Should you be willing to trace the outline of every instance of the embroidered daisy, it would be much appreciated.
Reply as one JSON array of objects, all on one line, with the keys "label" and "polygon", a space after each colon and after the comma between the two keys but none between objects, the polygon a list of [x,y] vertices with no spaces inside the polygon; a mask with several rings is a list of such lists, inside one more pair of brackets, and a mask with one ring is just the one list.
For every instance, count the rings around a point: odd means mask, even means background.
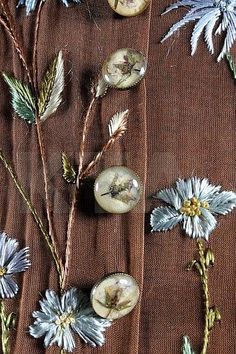
[{"label": "embroidered daisy", "polygon": [[220,35],[222,32],[227,31],[222,49],[217,61],[220,61],[230,50],[236,38],[236,0],[180,0],[169,6],[163,14],[165,14],[172,10],[182,7],[189,10],[187,14],[179,21],[172,26],[162,41],[163,42],[183,26],[192,21],[197,21],[192,33],[191,42],[192,51],[191,55],[194,55],[197,48],[197,44],[200,37],[203,32],[208,49],[211,54],[214,54],[213,38],[213,32],[217,22],[220,21],[215,33]]},{"label": "embroidered daisy", "polygon": [[33,312],[33,317],[36,319],[33,325],[29,327],[30,333],[35,339],[44,336],[44,344],[46,348],[54,344],[68,352],[73,352],[75,346],[75,342],[73,336],[73,332],[77,333],[83,341],[93,347],[102,346],[105,342],[104,333],[105,329],[111,325],[111,321],[98,317],[93,310],[87,297],[82,292],[78,292],[76,288],[73,288],[65,292],[60,298],[53,290],[47,290],[44,299],[40,301],[41,310]]},{"label": "embroidered daisy", "polygon": [[193,177],[186,180],[180,179],[176,182],[176,188],[163,189],[154,196],[170,205],[168,206],[155,208],[152,212],[150,222],[153,231],[165,231],[170,230],[180,222],[187,235],[193,238],[203,238],[208,240],[210,234],[216,226],[217,222],[214,215],[224,215],[231,211],[236,205],[236,194],[231,191],[224,191],[220,192],[222,186],[215,186],[209,183],[207,178],[202,179],[195,177]]},{"label": "embroidered daisy", "polygon": [[29,252],[28,247],[17,251],[19,244],[16,240],[8,237],[6,233],[0,233],[0,298],[4,299],[5,298],[13,298],[17,294],[18,290],[18,286],[13,278],[15,274],[25,271],[31,264],[28,258]]},{"label": "embroidered daisy", "polygon": [[[21,6],[21,5],[26,7],[26,15],[29,15],[30,13],[30,12],[34,11],[39,1],[40,0],[19,0],[18,5],[16,6]],[[69,2],[71,2],[66,0],[61,0],[63,4],[67,7],[69,6]],[[70,0],[78,4],[82,3],[81,2],[81,0]],[[47,0],[43,0],[45,1]]]}]

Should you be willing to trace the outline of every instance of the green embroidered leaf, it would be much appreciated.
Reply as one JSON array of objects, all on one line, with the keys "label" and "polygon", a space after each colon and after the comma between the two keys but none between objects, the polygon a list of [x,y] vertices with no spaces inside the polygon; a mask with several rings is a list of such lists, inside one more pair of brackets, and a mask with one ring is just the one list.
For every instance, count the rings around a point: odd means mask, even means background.
[{"label": "green embroidered leaf", "polygon": [[230,68],[233,74],[234,79],[236,79],[236,67],[235,63],[231,54],[227,53],[226,56],[226,58],[228,62]]},{"label": "green embroidered leaf", "polygon": [[14,110],[18,115],[21,118],[29,122],[30,123],[34,123],[35,121],[36,108],[35,105],[35,100],[29,87],[21,82],[15,78],[10,76],[5,73],[3,73],[3,77],[5,81],[8,85],[9,86],[12,98],[12,105]]},{"label": "green embroidered leaf", "polygon": [[69,159],[65,153],[62,153],[62,157],[63,173],[63,178],[69,183],[75,183],[76,179],[76,173],[72,165],[69,160]]},{"label": "green embroidered leaf", "polygon": [[56,111],[61,102],[62,98],[62,94],[64,87],[64,61],[62,56],[62,52],[60,51],[54,60],[49,67],[44,77],[42,82],[38,100],[39,116],[41,121],[45,121],[48,117]]},{"label": "green embroidered leaf", "polygon": [[184,336],[183,339],[182,354],[195,354],[190,343],[190,340],[188,336]]}]

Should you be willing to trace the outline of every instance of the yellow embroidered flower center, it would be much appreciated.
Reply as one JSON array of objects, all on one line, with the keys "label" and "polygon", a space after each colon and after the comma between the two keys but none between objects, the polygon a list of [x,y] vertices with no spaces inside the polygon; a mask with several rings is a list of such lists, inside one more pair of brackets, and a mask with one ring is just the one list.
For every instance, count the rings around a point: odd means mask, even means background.
[{"label": "yellow embroidered flower center", "polygon": [[7,269],[4,267],[0,267],[0,277],[4,276],[7,272]]},{"label": "yellow embroidered flower center", "polygon": [[65,329],[67,327],[71,324],[75,322],[75,319],[73,314],[71,313],[65,313],[63,314],[55,321],[56,325],[60,326],[62,328],[60,329]]},{"label": "yellow embroidered flower center", "polygon": [[205,201],[200,201],[195,197],[192,198],[192,199],[184,201],[182,208],[180,210],[181,213],[192,217],[196,216],[200,216],[202,213],[200,209],[201,208],[209,209],[209,203]]}]

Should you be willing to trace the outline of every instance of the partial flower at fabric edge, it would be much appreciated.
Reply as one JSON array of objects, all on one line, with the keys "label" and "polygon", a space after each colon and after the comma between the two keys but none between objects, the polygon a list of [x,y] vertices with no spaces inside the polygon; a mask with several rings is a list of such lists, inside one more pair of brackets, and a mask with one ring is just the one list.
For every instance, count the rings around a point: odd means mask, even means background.
[{"label": "partial flower at fabric edge", "polygon": [[196,177],[192,177],[185,180],[179,179],[176,183],[175,188],[166,188],[157,193],[154,197],[163,201],[170,206],[158,207],[153,210],[151,215],[150,222],[153,231],[165,231],[170,230],[178,224],[182,224],[183,229],[187,235],[193,238],[202,238],[208,241],[210,233],[215,229],[217,222],[215,216],[218,215],[224,215],[230,212],[236,205],[236,194],[231,191],[220,191],[222,186],[215,186],[210,183],[207,178],[201,179]]},{"label": "partial flower at fabric edge", "polygon": [[[30,12],[34,11],[36,7],[39,2],[39,0],[19,0],[17,7],[21,6],[25,6],[26,8],[26,15],[29,15],[30,13]],[[81,0],[72,0],[66,1],[68,0],[61,0],[63,4],[67,7],[68,7],[70,2],[73,2],[79,4],[81,3]],[[47,0],[43,0],[45,1]]]},{"label": "partial flower at fabric edge", "polygon": [[188,336],[184,336],[183,339],[182,354],[195,354],[192,348],[189,337]]},{"label": "partial flower at fabric edge", "polygon": [[30,267],[31,263],[28,258],[29,254],[29,249],[30,248],[26,247],[18,251],[19,244],[17,240],[11,238],[5,233],[1,233],[0,236],[0,299],[13,298],[17,294],[18,290],[18,286],[13,278],[15,274],[23,272]]},{"label": "partial flower at fabric edge", "polygon": [[162,42],[164,41],[189,22],[197,21],[193,29],[191,40],[191,46],[192,50],[191,55],[195,54],[197,48],[198,40],[204,31],[204,37],[209,51],[212,55],[214,53],[213,36],[213,32],[217,22],[217,21],[221,20],[214,34],[222,35],[222,32],[226,32],[224,43],[217,61],[220,61],[230,50],[236,39],[236,1],[234,0],[192,0],[179,0],[168,7],[163,14],[165,14],[171,11],[182,7],[189,10],[187,14],[179,21],[173,25],[163,39]]},{"label": "partial flower at fabric edge", "polygon": [[64,293],[62,296],[58,296],[53,290],[46,290],[45,298],[39,302],[41,307],[40,311],[33,312],[33,316],[35,320],[34,324],[29,327],[30,334],[35,338],[39,338],[44,336],[44,345],[46,348],[54,344],[68,352],[72,352],[75,348],[75,342],[73,337],[73,333],[77,333],[83,341],[93,347],[102,346],[105,342],[104,333],[107,327],[111,326],[112,321],[97,316],[91,306],[89,298],[84,294],[75,288],[72,288]]}]

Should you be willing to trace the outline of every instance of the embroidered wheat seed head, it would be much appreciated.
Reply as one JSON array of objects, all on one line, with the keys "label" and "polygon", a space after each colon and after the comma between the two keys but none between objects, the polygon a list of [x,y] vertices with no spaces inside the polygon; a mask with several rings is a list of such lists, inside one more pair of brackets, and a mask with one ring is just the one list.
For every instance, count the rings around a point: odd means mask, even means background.
[{"label": "embroidered wheat seed head", "polygon": [[210,234],[215,228],[217,224],[215,216],[218,215],[224,215],[230,212],[236,205],[236,194],[231,191],[220,191],[222,186],[215,186],[210,183],[207,178],[202,179],[194,177],[185,180],[179,179],[176,183],[175,188],[167,188],[162,190],[154,196],[168,204],[168,206],[163,206],[155,208],[152,212],[150,222],[153,231],[165,231],[170,230],[180,223],[187,235],[193,238],[202,238],[208,240]]}]

